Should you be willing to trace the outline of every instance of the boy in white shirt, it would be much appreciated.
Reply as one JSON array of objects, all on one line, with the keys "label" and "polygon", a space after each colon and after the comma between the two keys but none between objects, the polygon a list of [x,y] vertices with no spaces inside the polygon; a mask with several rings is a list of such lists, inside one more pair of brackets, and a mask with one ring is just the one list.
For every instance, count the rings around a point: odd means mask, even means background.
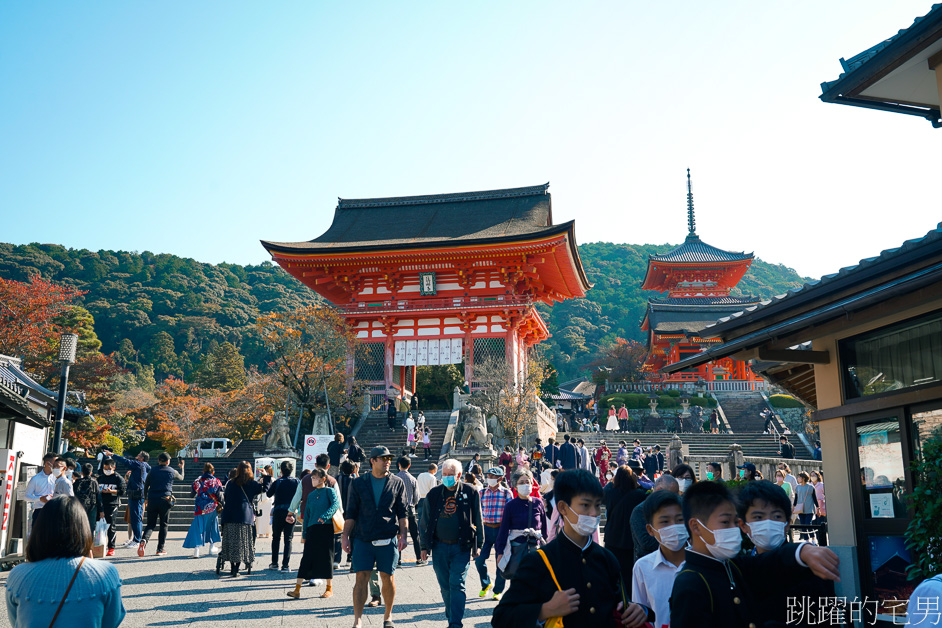
[{"label": "boy in white shirt", "polygon": [[670,490],[654,491],[643,503],[642,510],[645,517],[647,532],[659,542],[659,549],[637,560],[633,568],[631,600],[655,610],[655,628],[666,628],[670,622],[670,597],[676,575],[683,569],[685,562],[685,546],[689,537],[684,521],[680,497]]}]

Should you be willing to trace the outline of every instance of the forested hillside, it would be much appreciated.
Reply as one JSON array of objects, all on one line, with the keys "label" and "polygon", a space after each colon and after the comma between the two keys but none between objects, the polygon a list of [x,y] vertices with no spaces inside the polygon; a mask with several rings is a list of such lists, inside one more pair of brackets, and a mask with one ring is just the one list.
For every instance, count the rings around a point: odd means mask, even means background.
[{"label": "forested hillside", "polygon": [[94,326],[104,353],[119,352],[120,362],[152,365],[158,380],[170,375],[190,379],[204,356],[226,341],[232,343],[246,357],[246,366],[262,367],[267,359],[253,327],[261,314],[287,311],[313,304],[317,299],[314,293],[268,261],[254,267],[227,264],[211,265],[167,254],[77,250],[49,244],[33,244],[22,246],[0,243],[0,277],[25,282],[35,273],[52,282],[70,285],[87,292],[78,302],[94,316]]},{"label": "forested hillside", "polygon": [[[212,265],[167,254],[77,250],[49,244],[14,245],[0,243],[0,278],[24,281],[35,275],[88,292],[79,302],[94,316],[94,328],[105,353],[117,352],[121,363],[151,365],[158,380],[171,375],[191,380],[204,357],[227,340],[245,356],[246,365],[262,369],[267,359],[253,325],[260,314],[289,311],[318,301],[316,295],[269,261],[256,266]],[[599,349],[620,338],[644,340],[638,327],[648,298],[656,295],[639,290],[649,254],[667,252],[673,245],[634,245],[595,243],[580,245],[580,253],[590,280],[595,285],[586,298],[540,308],[554,337],[548,343],[549,358],[559,371],[561,381],[581,375],[598,354]],[[740,292],[769,297],[800,285],[803,281],[792,269],[756,260],[740,285]]]},{"label": "forested hillside", "polygon": [[[659,293],[642,291],[640,287],[645,274],[649,254],[664,254],[678,245],[638,245],[603,243],[587,243],[579,246],[580,255],[588,277],[594,285],[585,299],[572,300],[549,307],[540,307],[553,335],[548,344],[549,358],[560,373],[559,380],[563,381],[583,375],[586,369],[599,355],[599,349],[611,344],[618,337],[642,342],[646,340],[639,327],[649,298],[659,296]],[[806,281],[793,270],[782,265],[769,264],[756,259],[733,295],[749,294],[764,298],[780,294],[797,287]]]}]

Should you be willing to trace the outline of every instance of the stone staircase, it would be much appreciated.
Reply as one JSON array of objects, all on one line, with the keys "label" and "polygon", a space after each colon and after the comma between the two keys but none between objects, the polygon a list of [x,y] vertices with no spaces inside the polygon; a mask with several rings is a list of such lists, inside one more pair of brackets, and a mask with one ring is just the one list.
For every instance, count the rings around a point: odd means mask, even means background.
[{"label": "stone staircase", "polygon": [[[714,456],[719,460],[726,457],[731,444],[738,444],[742,447],[743,455],[753,457],[768,457],[777,458],[779,450],[779,439],[773,435],[754,432],[750,433],[720,434],[686,433],[678,435],[683,443],[688,446],[690,456]],[[607,446],[615,452],[620,440],[625,440],[629,445],[637,437],[645,449],[650,446],[659,445],[666,457],[673,433],[603,433],[571,432],[573,439],[583,438],[586,446],[593,449],[599,446],[600,440],[605,439]],[[812,459],[804,447],[796,446],[796,457],[803,459]],[[564,435],[561,431],[557,436],[557,442],[563,442]]]},{"label": "stone staircase", "polygon": [[719,392],[713,393],[726,416],[731,430],[735,433],[763,432],[765,427],[765,420],[760,416],[760,412],[769,407],[760,392]]},{"label": "stone staircase", "polygon": [[[371,448],[375,446],[386,446],[392,454],[398,457],[407,446],[407,432],[403,426],[404,416],[400,413],[395,430],[390,431],[385,411],[377,411],[369,414],[365,422],[357,434],[357,442],[364,449],[364,453],[368,456]],[[424,413],[426,418],[425,426],[431,430],[431,437],[430,460],[438,461],[442,449],[445,434],[451,415],[451,411],[430,411]],[[416,460],[424,460],[424,451],[420,440],[416,445]],[[413,474],[416,475],[426,469],[415,468]]]}]

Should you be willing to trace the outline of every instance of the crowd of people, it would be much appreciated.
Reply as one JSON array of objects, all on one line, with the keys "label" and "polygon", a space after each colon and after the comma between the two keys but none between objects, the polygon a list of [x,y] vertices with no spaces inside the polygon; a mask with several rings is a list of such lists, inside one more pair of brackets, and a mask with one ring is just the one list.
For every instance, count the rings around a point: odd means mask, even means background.
[{"label": "crowd of people", "polygon": [[[493,626],[532,625],[563,617],[567,626],[592,624],[600,618],[620,626],[744,626],[782,619],[786,607],[783,595],[825,595],[837,573],[836,556],[812,543],[785,544],[787,527],[798,523],[809,540],[808,524],[826,521],[823,474],[792,473],[787,463],[780,463],[773,481],[763,480],[754,464],[741,465],[734,494],[719,463],[708,465],[704,479],[685,463],[670,469],[658,444],[645,447],[636,439],[588,449],[583,439],[565,433],[562,442],[536,440],[530,447],[506,448],[489,467],[476,455],[464,465],[453,459],[425,464],[418,478],[412,474],[415,441],[408,441],[398,459],[385,447],[373,447],[367,456],[354,439],[337,434],[326,451],[296,478],[292,462],[282,461],[277,479],[271,466],[257,471],[245,460],[220,479],[209,462],[189,488],[195,498],[193,519],[183,544],[194,556],[216,556],[216,574],[252,573],[259,538],[270,539],[271,570],[290,571],[294,536],[299,527],[303,549],[290,598],[301,599],[305,585],[323,587],[320,598],[334,596],[333,577],[344,561],[356,578],[351,595],[355,627],[361,625],[364,607],[384,605],[384,628],[391,628],[396,591],[395,573],[411,540],[417,567],[432,563],[449,627],[461,627],[467,599],[466,580],[473,560],[480,584],[478,597],[494,599]],[[27,487],[26,498],[34,504],[33,531],[26,547],[29,562],[13,570],[8,583],[8,609],[14,625],[35,625],[52,618],[47,607],[33,608],[36,586],[29,580],[46,568],[55,570],[45,599],[81,595],[103,626],[117,626],[125,616],[116,571],[109,563],[87,559],[95,529],[107,527],[106,555],[114,556],[121,511],[128,526],[128,547],[145,557],[155,527],[158,532],[155,556],[165,556],[169,512],[174,505],[173,484],[183,480],[184,461],[172,469],[170,455],[161,452],[154,467],[145,451],[130,459],[103,450],[97,468],[49,453]],[[792,575],[787,591],[769,587],[751,575],[772,568]]]}]

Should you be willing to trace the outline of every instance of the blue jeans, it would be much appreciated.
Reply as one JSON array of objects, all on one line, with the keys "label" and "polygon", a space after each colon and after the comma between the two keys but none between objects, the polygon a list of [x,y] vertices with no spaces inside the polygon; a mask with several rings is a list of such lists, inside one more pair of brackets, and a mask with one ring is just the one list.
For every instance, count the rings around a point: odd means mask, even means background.
[{"label": "blue jeans", "polygon": [[143,526],[143,499],[129,499],[129,524],[130,528],[133,533],[135,543],[140,543],[142,538]]},{"label": "blue jeans", "polygon": [[469,549],[462,549],[459,544],[452,545],[438,542],[434,545],[432,556],[433,567],[441,590],[449,628],[461,628],[466,600],[466,591],[465,584],[470,565],[471,554]]},{"label": "blue jeans", "polygon": [[[495,544],[499,528],[484,525],[484,544],[479,556],[475,561],[476,567],[480,578],[482,591],[490,584],[490,579],[488,575],[486,563],[491,551]],[[495,580],[494,594],[499,594],[503,592],[505,585],[505,581],[498,568]]]}]

